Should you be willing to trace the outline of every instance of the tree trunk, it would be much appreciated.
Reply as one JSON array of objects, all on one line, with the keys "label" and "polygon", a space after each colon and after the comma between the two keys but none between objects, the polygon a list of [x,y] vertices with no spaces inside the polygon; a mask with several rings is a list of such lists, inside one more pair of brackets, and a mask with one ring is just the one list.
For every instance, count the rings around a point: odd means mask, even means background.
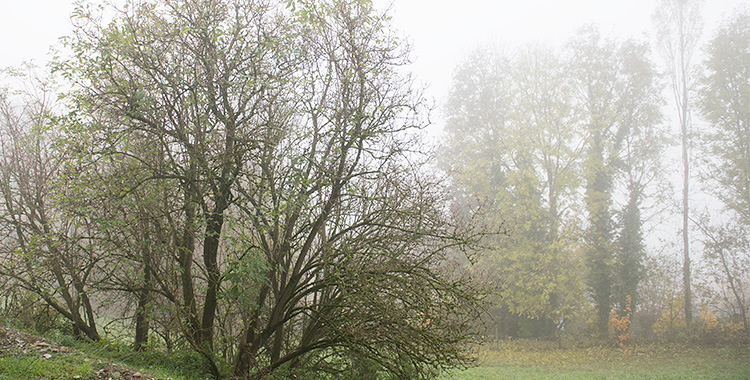
[{"label": "tree trunk", "polygon": [[144,351],[148,342],[149,326],[146,309],[148,306],[147,296],[143,292],[139,297],[138,304],[135,316],[136,323],[135,330],[135,338],[133,346],[133,351]]},{"label": "tree trunk", "polygon": [[223,199],[217,202],[215,210],[209,217],[207,221],[206,234],[204,241],[203,259],[207,274],[206,293],[201,323],[201,342],[209,348],[213,349],[213,329],[218,301],[217,297],[220,279],[220,274],[217,260],[219,243],[224,220],[223,213],[227,206]]},{"label": "tree trunk", "polygon": [[608,335],[608,325],[612,292],[612,274],[611,261],[613,256],[611,240],[612,236],[610,205],[611,177],[604,163],[603,156],[603,138],[597,127],[592,126],[593,134],[586,165],[586,206],[589,223],[586,239],[589,270],[589,285],[591,289],[597,316],[598,332],[601,338],[606,339]]},{"label": "tree trunk", "polygon": [[185,206],[186,218],[186,224],[182,238],[178,245],[179,254],[178,257],[178,263],[180,266],[180,275],[184,312],[187,322],[189,331],[186,332],[187,338],[195,342],[200,341],[200,325],[197,319],[197,306],[194,293],[192,270],[193,256],[195,248],[195,238],[192,225],[193,220],[195,216],[195,211],[192,205],[188,199]]},{"label": "tree trunk", "polygon": [[687,114],[687,92],[685,87],[683,111],[683,120],[681,129],[682,139],[683,184],[682,201],[682,209],[683,223],[682,227],[683,247],[683,281],[685,304],[685,319],[688,326],[692,323],[691,279],[689,241],[689,164],[688,145]]},{"label": "tree trunk", "polygon": [[138,292],[138,302],[135,314],[136,325],[135,328],[135,338],[133,348],[136,351],[143,351],[148,342],[149,328],[148,308],[149,308],[151,280],[150,251],[147,245],[143,250],[144,280],[143,289]]}]

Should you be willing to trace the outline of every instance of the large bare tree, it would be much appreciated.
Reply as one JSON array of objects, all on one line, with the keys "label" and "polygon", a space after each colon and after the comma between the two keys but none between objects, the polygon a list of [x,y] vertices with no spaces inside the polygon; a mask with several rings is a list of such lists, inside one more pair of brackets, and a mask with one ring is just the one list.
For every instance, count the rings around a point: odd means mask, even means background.
[{"label": "large bare tree", "polygon": [[[154,230],[109,240],[109,245],[128,237],[157,240],[150,247],[166,245],[162,260],[150,260],[141,286],[171,303],[186,340],[207,359],[214,376],[221,376],[219,359],[233,357],[235,376],[260,378],[276,371],[350,371],[354,377],[370,371],[386,371],[402,378],[425,378],[442,368],[468,362],[464,345],[472,339],[483,291],[442,261],[448,254],[469,248],[478,237],[470,220],[453,219],[444,199],[442,182],[422,170],[425,158],[416,138],[424,123],[424,100],[401,69],[408,61],[408,45],[402,46],[383,15],[367,0],[311,2],[304,1],[196,0],[168,1],[132,1],[106,22],[84,8],[78,8],[75,19],[80,25],[68,44],[76,56],[61,67],[75,85],[76,117],[68,128],[79,128],[84,156],[101,163],[103,156],[135,174],[111,182],[118,190],[109,194],[159,196],[168,212],[158,213],[151,206],[140,220],[137,207],[112,213]],[[131,262],[145,268],[146,261],[130,253]]]}]

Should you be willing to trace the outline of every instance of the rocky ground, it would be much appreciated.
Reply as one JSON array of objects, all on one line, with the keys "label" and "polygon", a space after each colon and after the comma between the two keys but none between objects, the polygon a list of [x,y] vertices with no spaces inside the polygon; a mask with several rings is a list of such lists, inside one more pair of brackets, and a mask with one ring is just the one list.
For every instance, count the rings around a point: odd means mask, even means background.
[{"label": "rocky ground", "polygon": [[[62,346],[55,342],[45,339],[14,329],[0,326],[0,357],[19,355],[28,355],[37,356],[42,360],[49,360],[56,356],[81,355],[83,354],[67,347]],[[127,368],[123,366],[94,359],[96,371],[90,378],[81,378],[81,380],[170,380],[168,379],[158,379],[147,375],[135,370]]]}]

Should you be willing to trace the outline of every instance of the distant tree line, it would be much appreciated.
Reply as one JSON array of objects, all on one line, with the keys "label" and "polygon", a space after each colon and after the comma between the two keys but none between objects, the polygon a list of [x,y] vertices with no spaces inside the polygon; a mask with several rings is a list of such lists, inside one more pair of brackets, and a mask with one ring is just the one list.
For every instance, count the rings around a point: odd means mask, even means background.
[{"label": "distant tree line", "polygon": [[[584,27],[560,49],[536,44],[518,47],[486,46],[475,49],[456,70],[446,110],[444,169],[451,175],[455,206],[468,210],[490,206],[486,223],[509,228],[509,235],[489,238],[478,276],[499,285],[501,294],[494,302],[486,333],[494,336],[559,337],[564,333],[603,338],[614,337],[613,322],[625,318],[642,337],[690,335],[707,319],[721,318],[735,340],[749,338],[750,252],[748,248],[750,179],[750,13],[745,9],[728,18],[705,45],[705,58],[694,71],[689,64],[700,31],[700,8],[693,2],[663,1],[655,15],[659,46],[668,66],[665,72],[654,62],[648,42],[603,37],[595,27]],[[682,282],[677,281],[671,245],[659,252],[649,250],[645,242],[649,228],[676,213],[678,203],[684,227],[672,233],[683,238]],[[702,238],[703,278],[714,284],[701,287],[712,295],[700,294],[701,320],[691,321],[695,306],[691,301],[692,273],[688,248],[690,230]],[[688,207],[689,180],[699,179],[705,190],[724,204],[719,218],[695,217],[707,211]],[[684,171],[671,167],[666,155],[674,140],[665,112],[673,102],[663,96],[666,86],[672,87],[681,127],[679,133]],[[671,195],[671,173],[682,173],[684,181],[682,199]],[[705,128],[693,128],[693,112],[702,118]],[[701,173],[691,178],[690,171]]]}]

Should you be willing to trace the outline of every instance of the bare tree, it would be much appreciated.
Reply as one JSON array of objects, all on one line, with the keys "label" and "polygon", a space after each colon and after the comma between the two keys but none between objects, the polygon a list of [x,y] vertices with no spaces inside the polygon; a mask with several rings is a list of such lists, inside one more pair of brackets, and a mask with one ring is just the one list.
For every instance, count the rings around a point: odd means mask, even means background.
[{"label": "bare tree", "polygon": [[667,72],[671,80],[672,88],[679,121],[683,172],[682,205],[683,280],[685,303],[684,309],[686,321],[689,326],[692,322],[691,280],[690,257],[689,221],[690,147],[691,121],[691,103],[690,94],[692,90],[693,82],[690,77],[691,65],[694,51],[697,47],[703,25],[701,14],[702,4],[700,0],[662,0],[652,17],[656,30],[657,42],[667,68]]},{"label": "bare tree", "polygon": [[[475,335],[473,325],[481,311],[482,290],[442,262],[451,250],[468,249],[478,236],[471,222],[456,221],[445,207],[442,182],[421,170],[425,160],[415,137],[423,126],[423,99],[400,69],[409,59],[388,26],[387,16],[377,13],[370,1],[283,2],[236,0],[133,1],[106,24],[81,7],[76,13],[81,26],[69,43],[76,56],[62,68],[75,83],[76,125],[82,126],[79,143],[91,149],[84,156],[109,159],[137,174],[124,176],[124,187],[113,180],[108,197],[123,193],[131,200],[159,193],[167,210],[159,215],[152,206],[144,214],[147,233],[133,236],[166,245],[164,260],[150,260],[150,292],[161,294],[174,308],[186,340],[207,359],[214,376],[220,377],[219,352],[234,359],[234,375],[259,378],[278,370],[358,373],[361,362],[403,378],[425,378],[442,368],[468,363],[465,347]],[[140,224],[139,209],[112,212]],[[136,255],[119,252],[121,258],[137,263]],[[219,338],[228,345],[216,347]]]},{"label": "bare tree", "polygon": [[[703,115],[710,123],[710,128],[701,137],[706,150],[701,158],[705,169],[701,176],[709,191],[723,202],[726,220],[717,226],[711,226],[706,223],[696,222],[706,236],[707,257],[714,267],[719,279],[731,292],[736,313],[742,318],[745,331],[749,333],[747,303],[748,282],[747,273],[750,262],[750,244],[748,240],[750,225],[750,26],[750,10],[743,9],[724,22],[706,47],[707,56],[704,62],[698,97],[698,103]],[[709,218],[701,218],[704,222]]]}]

